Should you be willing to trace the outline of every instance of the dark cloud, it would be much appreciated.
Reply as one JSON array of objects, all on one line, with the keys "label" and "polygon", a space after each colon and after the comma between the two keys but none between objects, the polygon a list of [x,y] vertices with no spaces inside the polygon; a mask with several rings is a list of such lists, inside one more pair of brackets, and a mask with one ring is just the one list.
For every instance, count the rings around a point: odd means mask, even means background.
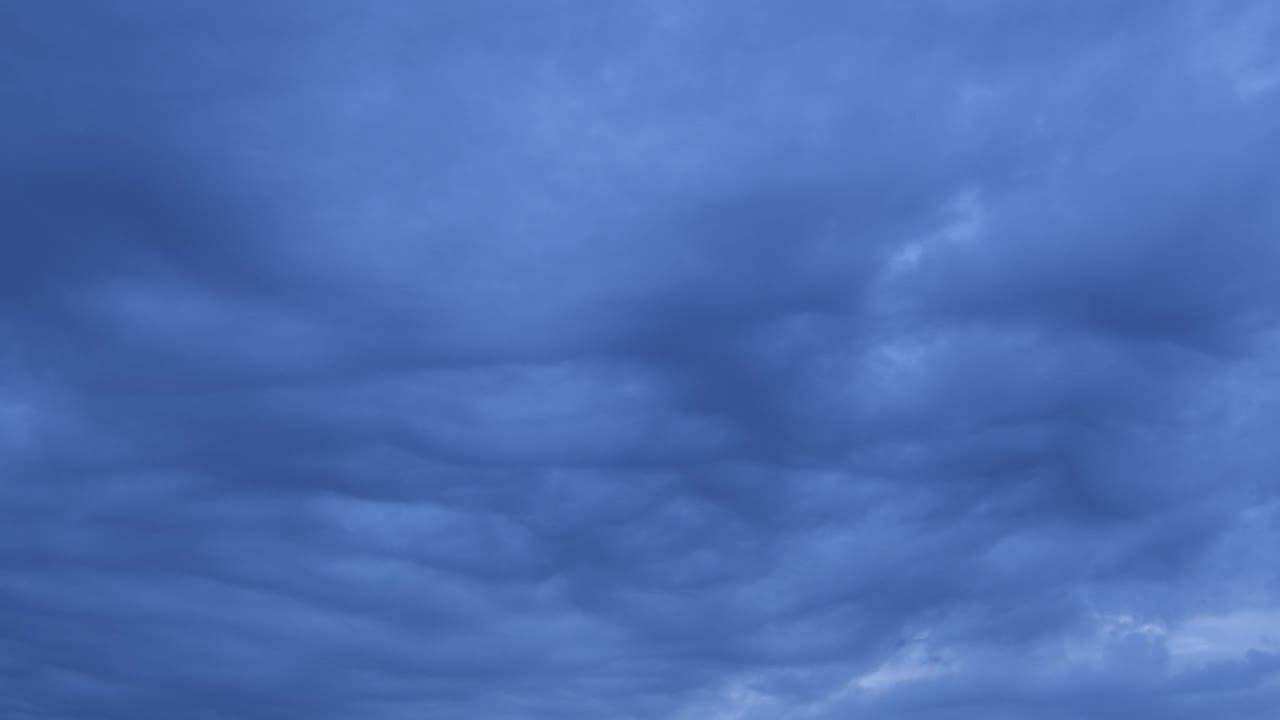
[{"label": "dark cloud", "polygon": [[265,7],[141,1],[105,4],[12,2],[0,6],[0,216],[0,714],[7,718],[661,718],[1266,718],[1276,704],[1280,667],[1276,422],[1280,420],[1276,166],[1280,15],[1266,4],[1014,2],[858,3],[540,3],[278,2]]}]

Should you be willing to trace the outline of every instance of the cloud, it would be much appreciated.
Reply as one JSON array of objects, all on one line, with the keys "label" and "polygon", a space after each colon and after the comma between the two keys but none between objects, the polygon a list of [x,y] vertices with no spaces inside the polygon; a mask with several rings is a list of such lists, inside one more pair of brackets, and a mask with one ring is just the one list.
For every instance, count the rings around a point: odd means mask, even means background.
[{"label": "cloud", "polygon": [[904,718],[1265,717],[1276,702],[1277,515],[1276,250],[1273,42],[1280,15],[1259,1],[1226,11],[1195,2],[1133,3],[1120,8],[1063,3],[812,4],[647,2],[631,4],[387,3],[288,2],[260,8],[143,1],[95,8],[18,3],[6,9],[0,206],[7,228],[0,274],[0,703],[5,717],[268,719],[343,717]]}]

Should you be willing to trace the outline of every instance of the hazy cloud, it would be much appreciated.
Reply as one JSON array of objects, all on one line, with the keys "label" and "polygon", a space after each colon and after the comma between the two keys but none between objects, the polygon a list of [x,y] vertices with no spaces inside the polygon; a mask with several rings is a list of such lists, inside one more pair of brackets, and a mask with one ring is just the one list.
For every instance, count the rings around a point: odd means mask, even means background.
[{"label": "hazy cloud", "polygon": [[1279,475],[1280,367],[1277,131],[1280,13],[1265,4],[960,1],[783,4],[759,2],[516,3],[298,2],[227,6],[191,2],[41,3],[0,5],[0,217],[0,716],[26,718],[723,718],[1266,718],[1280,699]]}]

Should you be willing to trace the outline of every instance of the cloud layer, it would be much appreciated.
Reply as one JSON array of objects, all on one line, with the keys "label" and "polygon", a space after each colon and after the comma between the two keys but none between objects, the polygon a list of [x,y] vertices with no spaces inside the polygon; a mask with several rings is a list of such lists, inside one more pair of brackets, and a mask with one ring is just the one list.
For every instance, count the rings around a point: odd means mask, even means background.
[{"label": "cloud layer", "polygon": [[1132,2],[1121,7],[1072,2],[768,3],[277,2],[259,6],[141,0],[122,4],[12,2],[3,6],[0,137],[0,711],[5,718],[372,718],[901,719],[1266,718],[1280,702],[1280,457],[1272,437],[1280,419],[1280,294],[1279,13],[1266,3]]}]

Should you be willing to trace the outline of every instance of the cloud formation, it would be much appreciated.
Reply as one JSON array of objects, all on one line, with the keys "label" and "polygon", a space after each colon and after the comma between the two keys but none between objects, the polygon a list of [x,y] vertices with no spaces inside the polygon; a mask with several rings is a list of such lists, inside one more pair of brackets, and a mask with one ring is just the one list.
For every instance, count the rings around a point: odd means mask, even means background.
[{"label": "cloud formation", "polygon": [[1279,243],[1280,13],[1268,4],[1015,2],[853,3],[680,2],[590,3],[292,1],[238,5],[140,0],[121,4],[10,2],[3,9],[0,136],[0,594],[0,715],[9,718],[370,718],[902,719],[1267,718],[1280,701],[1280,457],[1272,437],[1280,420]]}]

